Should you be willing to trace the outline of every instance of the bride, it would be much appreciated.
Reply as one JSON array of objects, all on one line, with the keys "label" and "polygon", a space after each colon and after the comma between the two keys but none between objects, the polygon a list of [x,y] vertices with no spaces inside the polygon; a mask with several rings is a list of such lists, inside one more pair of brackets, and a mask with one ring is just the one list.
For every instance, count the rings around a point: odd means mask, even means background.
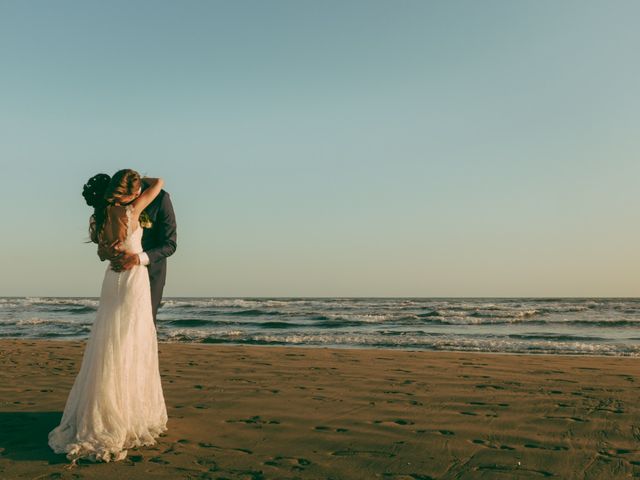
[{"label": "bride", "polygon": [[[145,266],[137,265],[128,271],[114,272],[108,265],[103,280],[98,311],[85,350],[80,370],[69,394],[60,425],[49,433],[48,443],[55,453],[66,453],[68,459],[74,463],[81,458],[97,461],[118,461],[127,457],[127,449],[155,444],[158,436],[166,430],[167,416],[159,371],[156,331],[153,320],[148,273]],[[142,229],[139,223],[139,215],[159,193],[163,185],[162,179],[147,179],[151,185],[142,193],[140,175],[133,170],[119,170],[111,179],[105,174],[95,175],[84,187],[83,196],[95,210],[90,223],[91,240],[99,245],[99,254],[102,261],[104,251],[136,253],[143,252],[141,244]]]}]

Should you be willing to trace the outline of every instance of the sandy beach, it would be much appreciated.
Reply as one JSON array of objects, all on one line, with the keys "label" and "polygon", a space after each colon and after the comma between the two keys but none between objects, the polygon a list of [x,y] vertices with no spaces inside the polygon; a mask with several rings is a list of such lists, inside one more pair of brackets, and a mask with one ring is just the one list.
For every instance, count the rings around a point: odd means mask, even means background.
[{"label": "sandy beach", "polygon": [[160,365],[169,418],[168,431],[156,446],[135,450],[122,462],[106,464],[82,463],[69,470],[65,456],[52,454],[47,444],[47,433],[58,424],[84,349],[84,342],[1,340],[0,345],[0,479],[103,479],[128,478],[205,479],[373,479],[396,480],[456,479],[597,479],[640,478],[640,360],[634,358],[545,355],[520,355],[361,349],[307,348],[160,343]]}]

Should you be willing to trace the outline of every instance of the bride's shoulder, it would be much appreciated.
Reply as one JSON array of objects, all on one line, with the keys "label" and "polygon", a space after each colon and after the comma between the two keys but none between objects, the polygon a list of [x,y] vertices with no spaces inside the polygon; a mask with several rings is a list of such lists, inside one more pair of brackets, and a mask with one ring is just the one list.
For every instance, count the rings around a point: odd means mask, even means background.
[{"label": "bride's shoulder", "polygon": [[108,212],[113,212],[117,213],[124,212],[127,206],[118,204],[109,204],[105,207]]},{"label": "bride's shoulder", "polygon": [[114,205],[108,205],[106,208],[107,212],[110,217],[119,218],[124,218],[130,215],[133,211],[133,207],[131,204],[125,205],[116,204]]}]

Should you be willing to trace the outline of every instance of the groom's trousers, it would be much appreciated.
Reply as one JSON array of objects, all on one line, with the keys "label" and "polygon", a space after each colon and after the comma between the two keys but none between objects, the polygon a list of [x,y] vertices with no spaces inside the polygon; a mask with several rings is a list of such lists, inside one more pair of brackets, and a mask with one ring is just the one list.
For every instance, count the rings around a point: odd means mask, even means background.
[{"label": "groom's trousers", "polygon": [[157,312],[160,306],[166,279],[166,257],[161,260],[148,265],[148,269],[150,284],[151,299],[154,325],[156,325]]}]

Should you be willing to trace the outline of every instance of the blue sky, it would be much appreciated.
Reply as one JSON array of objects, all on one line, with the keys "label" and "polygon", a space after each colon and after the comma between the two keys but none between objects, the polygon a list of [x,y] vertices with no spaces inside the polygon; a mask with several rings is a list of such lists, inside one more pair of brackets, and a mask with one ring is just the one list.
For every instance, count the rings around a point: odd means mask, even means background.
[{"label": "blue sky", "polygon": [[98,295],[104,269],[86,235],[89,210],[80,194],[84,182],[95,173],[128,168],[164,178],[178,217],[178,251],[170,260],[166,295],[239,296],[638,296],[638,249],[640,66],[635,59],[640,48],[640,3],[633,1],[182,1],[5,1],[0,2],[0,150],[3,247],[0,253],[0,295]]}]

